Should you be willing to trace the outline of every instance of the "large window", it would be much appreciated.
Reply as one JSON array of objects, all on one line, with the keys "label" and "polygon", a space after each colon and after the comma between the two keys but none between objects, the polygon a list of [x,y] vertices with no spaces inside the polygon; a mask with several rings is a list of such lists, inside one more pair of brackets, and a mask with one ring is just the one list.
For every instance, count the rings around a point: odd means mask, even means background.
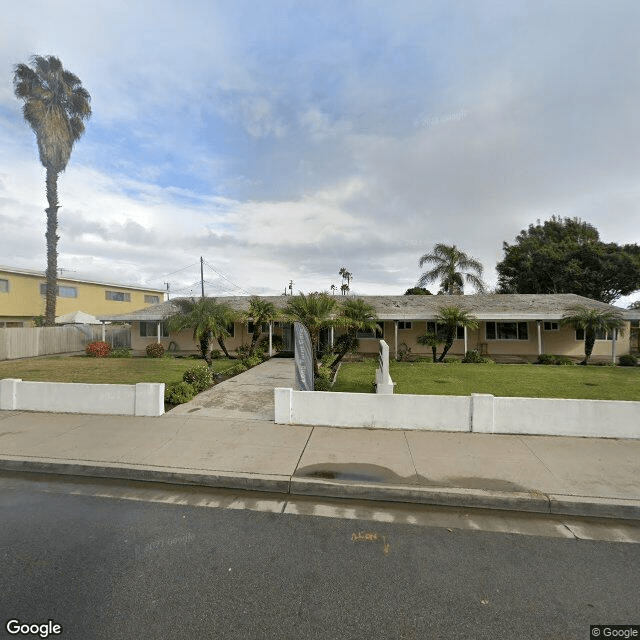
[{"label": "large window", "polygon": [[[68,286],[64,286],[58,285],[56,296],[62,298],[77,298],[78,296],[76,287]],[[46,284],[40,284],[40,295],[46,295]]]},{"label": "large window", "polygon": [[486,340],[528,340],[528,324],[525,322],[486,322]]},{"label": "large window", "polygon": [[[613,340],[613,332],[604,332],[600,331],[596,333],[596,340]],[[585,334],[584,329],[576,329],[576,341],[585,341]]]},{"label": "large window", "polygon": [[106,300],[115,301],[122,301],[131,302],[131,294],[127,292],[109,291],[107,290],[105,293]]},{"label": "large window", "polygon": [[[429,321],[426,324],[426,329],[427,333],[434,333],[439,335],[444,338],[446,334],[446,329],[445,325],[436,323],[437,322]],[[456,338],[454,339],[464,340],[464,328],[465,327],[458,325],[456,329]]]},{"label": "large window", "polygon": [[145,295],[144,298],[145,303],[150,304],[158,304],[160,300],[159,296],[157,295]]},{"label": "large window", "polygon": [[377,333],[372,331],[372,332],[359,331],[355,334],[358,339],[380,339],[384,338],[384,324],[381,320],[377,323],[381,330]]},{"label": "large window", "polygon": [[8,293],[9,291],[9,280],[5,279],[0,279],[0,293]]},{"label": "large window", "polygon": [[[140,337],[157,337],[157,322],[153,321],[144,321],[140,323]],[[167,328],[165,323],[161,323],[161,337],[168,337],[169,335]]]},{"label": "large window", "polygon": [[398,329],[401,330],[408,330],[412,329],[412,322],[410,321],[398,321]]}]

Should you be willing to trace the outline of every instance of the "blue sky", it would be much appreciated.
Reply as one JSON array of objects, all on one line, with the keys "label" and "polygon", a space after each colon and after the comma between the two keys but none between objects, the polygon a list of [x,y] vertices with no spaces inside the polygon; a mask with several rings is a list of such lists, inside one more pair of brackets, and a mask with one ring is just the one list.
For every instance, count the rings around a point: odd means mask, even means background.
[{"label": "blue sky", "polygon": [[487,284],[494,285],[503,241],[511,242],[523,227],[552,215],[577,216],[597,226],[605,242],[640,242],[640,56],[635,37],[640,27],[640,5],[636,2],[399,1],[245,2],[85,2],[27,0],[7,6],[0,29],[0,264],[44,270],[44,171],[39,164],[34,136],[23,120],[12,86],[12,66],[36,53],[57,55],[91,93],[93,114],[60,182],[59,265],[73,275],[162,287],[168,281],[174,294],[198,293],[199,257],[206,259],[207,293],[280,293],[291,279],[295,290],[326,290],[340,284],[339,267],[352,271],[354,293],[401,293],[419,278],[418,258],[437,242],[454,243],[483,262]]}]

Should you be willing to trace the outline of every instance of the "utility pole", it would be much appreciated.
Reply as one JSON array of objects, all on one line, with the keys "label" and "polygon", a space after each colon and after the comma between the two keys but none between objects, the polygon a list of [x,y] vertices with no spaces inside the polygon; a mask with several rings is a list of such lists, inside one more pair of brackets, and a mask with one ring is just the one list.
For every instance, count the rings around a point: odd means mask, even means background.
[{"label": "utility pole", "polygon": [[170,283],[168,282],[164,282],[165,286],[166,284],[167,296],[167,300],[171,299],[170,298]]},{"label": "utility pole", "polygon": [[293,292],[293,280],[290,280],[289,285],[290,296],[291,295],[293,295],[292,290]]},{"label": "utility pole", "polygon": [[205,296],[204,291],[203,267],[203,259],[204,258],[200,257],[200,261],[201,279],[201,296],[203,300]]}]

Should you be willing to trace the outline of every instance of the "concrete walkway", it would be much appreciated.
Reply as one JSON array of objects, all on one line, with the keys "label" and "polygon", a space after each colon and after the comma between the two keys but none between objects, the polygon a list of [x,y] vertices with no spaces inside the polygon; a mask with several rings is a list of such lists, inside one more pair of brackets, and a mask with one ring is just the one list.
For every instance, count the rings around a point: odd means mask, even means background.
[{"label": "concrete walkway", "polygon": [[274,359],[219,385],[161,417],[148,418],[0,411],[0,469],[68,474],[259,490],[286,494],[328,496],[590,516],[640,519],[640,441],[634,440],[432,432],[347,429],[273,424],[273,388],[293,384],[293,361]]}]

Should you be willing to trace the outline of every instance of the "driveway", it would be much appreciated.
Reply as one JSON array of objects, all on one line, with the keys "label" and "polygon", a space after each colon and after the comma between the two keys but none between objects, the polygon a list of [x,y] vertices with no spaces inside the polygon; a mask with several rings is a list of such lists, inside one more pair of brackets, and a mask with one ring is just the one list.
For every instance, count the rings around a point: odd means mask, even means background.
[{"label": "driveway", "polygon": [[191,401],[178,406],[164,415],[169,416],[188,415],[209,416],[215,418],[236,418],[244,420],[263,420],[274,421],[274,387],[294,387],[295,365],[294,359],[286,358],[273,358],[265,362],[221,383],[198,395]]}]

